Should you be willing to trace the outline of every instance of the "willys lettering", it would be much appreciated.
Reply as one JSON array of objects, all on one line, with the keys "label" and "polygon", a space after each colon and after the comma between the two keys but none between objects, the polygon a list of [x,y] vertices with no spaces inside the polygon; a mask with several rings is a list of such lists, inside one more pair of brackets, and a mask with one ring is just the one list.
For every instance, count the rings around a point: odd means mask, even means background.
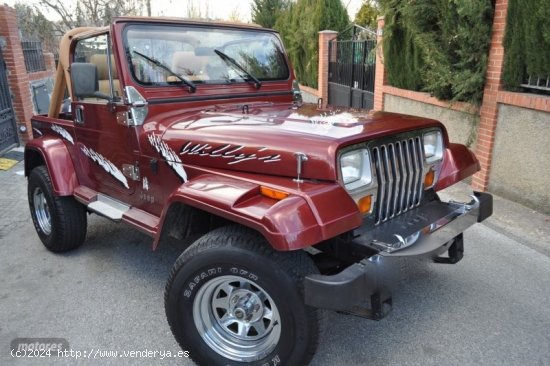
[{"label": "willys lettering", "polygon": [[243,145],[232,145],[228,144],[217,146],[215,147],[209,144],[193,143],[189,140],[182,148],[179,155],[190,155],[207,156],[217,158],[229,159],[228,165],[232,165],[251,160],[258,160],[267,163],[277,162],[281,160],[280,154],[267,154],[266,151],[269,150],[265,147],[256,148],[254,152],[249,152],[245,153],[241,150],[245,149],[249,151],[254,149],[247,148]]}]

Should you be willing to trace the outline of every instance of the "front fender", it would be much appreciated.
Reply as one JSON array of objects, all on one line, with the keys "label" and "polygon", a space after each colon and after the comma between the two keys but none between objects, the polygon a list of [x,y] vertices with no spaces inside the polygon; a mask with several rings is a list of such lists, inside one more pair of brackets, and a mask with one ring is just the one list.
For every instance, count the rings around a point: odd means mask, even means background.
[{"label": "front fender", "polygon": [[464,145],[451,143],[445,150],[443,161],[438,180],[435,187],[435,191],[439,191],[452,185],[474,174],[480,170],[480,165],[474,153],[465,146]]},{"label": "front fender", "polygon": [[[28,176],[33,168],[43,162],[47,167],[52,183],[54,193],[59,196],[68,196],[73,195],[73,191],[79,184],[71,157],[67,148],[62,139],[54,137],[45,136],[40,138],[34,139],[28,142],[25,147],[25,175]],[[41,157],[41,162],[36,160],[37,155]]]},{"label": "front fender", "polygon": [[279,201],[261,195],[260,190],[261,183],[248,181],[211,174],[204,174],[180,186],[169,198],[161,217],[161,226],[154,244],[156,249],[169,207],[174,203],[182,203],[191,206],[249,227],[261,233],[274,249],[282,251],[295,250],[313,245],[355,228],[361,224],[361,216],[354,202],[338,183],[314,184],[303,184],[299,190],[295,183],[285,187],[279,186],[275,188],[291,193],[288,197]]}]

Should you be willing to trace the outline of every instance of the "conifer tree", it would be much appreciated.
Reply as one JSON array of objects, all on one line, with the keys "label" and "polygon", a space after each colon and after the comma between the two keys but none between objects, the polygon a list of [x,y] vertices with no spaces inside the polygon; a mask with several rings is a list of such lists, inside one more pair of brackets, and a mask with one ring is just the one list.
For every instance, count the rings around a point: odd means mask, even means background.
[{"label": "conifer tree", "polygon": [[357,12],[355,16],[354,23],[361,26],[366,27],[373,29],[377,29],[377,19],[380,14],[379,7],[377,1],[371,0],[364,0],[360,8]]},{"label": "conifer tree", "polygon": [[534,78],[550,76],[550,0],[509,0],[508,7],[506,31],[504,42],[505,53],[503,79],[505,86],[511,90],[520,90],[520,84],[525,83],[530,75]]},{"label": "conifer tree", "polygon": [[286,7],[286,0],[253,0],[251,8],[253,22],[267,28],[273,28],[280,14]]},{"label": "conifer tree", "polygon": [[493,8],[491,0],[418,0],[414,1],[402,0],[380,0],[386,17],[384,37],[384,57],[389,83],[400,88],[428,91],[440,99],[480,103],[483,92],[492,25]]},{"label": "conifer tree", "polygon": [[284,41],[288,53],[300,83],[313,87],[317,87],[318,67],[318,32],[324,30],[333,30],[338,32],[344,30],[349,24],[349,19],[345,8],[340,0],[298,0],[295,2],[291,2],[289,6],[278,18],[275,27],[280,33]]}]

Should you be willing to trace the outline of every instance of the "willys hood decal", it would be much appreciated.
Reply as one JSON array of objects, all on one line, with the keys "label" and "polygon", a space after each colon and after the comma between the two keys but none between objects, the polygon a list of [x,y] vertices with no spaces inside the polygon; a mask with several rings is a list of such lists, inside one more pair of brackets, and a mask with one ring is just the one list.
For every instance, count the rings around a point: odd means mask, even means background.
[{"label": "willys hood decal", "polygon": [[168,118],[161,123],[153,122],[144,126],[148,133],[148,142],[161,154],[184,181],[188,180],[183,165],[193,165],[291,177],[296,177],[297,169],[297,155],[302,153],[308,156],[302,167],[302,177],[307,179],[336,180],[338,176],[336,165],[337,152],[341,147],[392,134],[429,127],[443,127],[438,121],[383,112],[333,111],[319,111],[315,105],[305,105],[299,108],[265,103],[261,108],[252,106],[246,115],[238,108],[219,108],[194,114],[189,116]]}]

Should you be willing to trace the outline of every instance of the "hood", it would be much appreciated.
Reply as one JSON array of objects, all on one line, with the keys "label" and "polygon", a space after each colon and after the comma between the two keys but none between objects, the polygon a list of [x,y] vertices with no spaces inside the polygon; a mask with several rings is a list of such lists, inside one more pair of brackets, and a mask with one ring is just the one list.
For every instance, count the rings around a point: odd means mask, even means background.
[{"label": "hood", "polygon": [[[440,122],[433,120],[384,112],[364,112],[353,110],[319,110],[316,105],[304,105],[300,107],[264,103],[263,105],[249,105],[248,113],[243,113],[242,106],[219,107],[185,116],[166,118],[165,122],[150,122],[144,126],[150,140],[156,139],[176,154],[183,164],[248,172],[291,177],[295,178],[297,174],[297,152],[307,155],[307,161],[303,162],[302,177],[307,179],[336,180],[338,176],[336,164],[336,158],[339,148],[393,134],[430,127],[443,127]],[[163,154],[169,162],[170,154]]]}]

